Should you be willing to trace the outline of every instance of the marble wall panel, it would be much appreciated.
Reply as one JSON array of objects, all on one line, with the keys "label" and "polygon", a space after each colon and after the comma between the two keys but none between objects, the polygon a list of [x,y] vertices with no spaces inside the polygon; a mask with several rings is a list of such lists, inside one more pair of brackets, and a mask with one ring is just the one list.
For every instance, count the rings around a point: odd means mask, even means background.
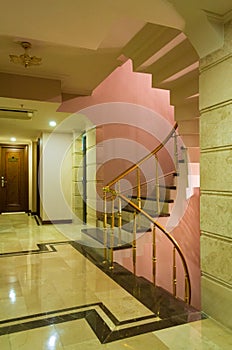
[{"label": "marble wall panel", "polygon": [[200,218],[201,230],[204,231],[214,233],[218,235],[232,238],[232,196],[224,196],[208,194],[202,194],[201,197]]},{"label": "marble wall panel", "polygon": [[226,146],[231,145],[232,139],[232,102],[227,105],[220,108],[211,110],[205,113],[201,117],[200,124],[201,136],[200,141],[201,139],[201,149],[205,149],[215,147]]},{"label": "marble wall panel", "polygon": [[232,263],[231,265],[232,257],[232,240],[221,240],[217,238],[203,235],[201,237],[201,267],[203,271],[231,285],[232,289]]},{"label": "marble wall panel", "polygon": [[232,191],[232,148],[227,150],[218,150],[210,152],[202,153],[201,156],[201,166],[200,170],[201,182],[201,190],[222,191]]},{"label": "marble wall panel", "polygon": [[74,154],[73,152],[73,166],[76,167],[82,166],[83,158],[82,152],[80,153],[75,152]]},{"label": "marble wall panel", "polygon": [[231,100],[232,92],[232,86],[231,82],[232,78],[232,57],[228,57],[223,61],[206,70],[202,71],[200,75],[199,87],[201,92],[199,99],[200,110],[201,110],[210,106],[221,103],[225,101]]},{"label": "marble wall panel", "polygon": [[79,208],[79,209],[83,207],[83,200],[82,196],[75,195],[73,198],[73,202],[74,208],[77,208],[75,209]]},{"label": "marble wall panel", "polygon": [[232,330],[231,304],[232,296],[232,289],[229,288],[207,278],[207,277],[203,276],[201,281],[202,291],[202,308],[205,313],[224,325]]}]

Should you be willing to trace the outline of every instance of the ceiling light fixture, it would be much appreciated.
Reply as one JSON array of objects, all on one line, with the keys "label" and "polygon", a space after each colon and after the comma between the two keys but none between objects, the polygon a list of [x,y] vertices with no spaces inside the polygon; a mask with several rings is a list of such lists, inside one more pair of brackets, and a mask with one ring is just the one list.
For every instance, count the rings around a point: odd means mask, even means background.
[{"label": "ceiling light fixture", "polygon": [[56,122],[54,121],[50,121],[49,124],[50,126],[55,127],[56,126]]},{"label": "ceiling light fixture", "polygon": [[35,56],[30,56],[28,53],[28,51],[31,47],[31,43],[26,41],[21,41],[23,42],[18,42],[25,51],[24,54],[19,55],[21,56],[13,55],[9,55],[10,57],[10,61],[14,63],[19,64],[17,63],[24,65],[25,68],[29,67],[27,66],[37,65],[41,64],[42,58],[39,58]]},{"label": "ceiling light fixture", "polygon": [[10,141],[15,142],[16,140],[16,138],[15,137],[12,137],[11,136]]}]

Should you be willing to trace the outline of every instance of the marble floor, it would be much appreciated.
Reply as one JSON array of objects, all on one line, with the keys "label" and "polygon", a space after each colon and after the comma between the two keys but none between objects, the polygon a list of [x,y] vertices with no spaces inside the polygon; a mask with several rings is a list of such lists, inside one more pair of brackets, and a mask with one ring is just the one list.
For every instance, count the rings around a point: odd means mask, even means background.
[{"label": "marble floor", "polygon": [[[159,321],[159,317],[149,308],[122,287],[77,250],[71,243],[76,240],[87,240],[91,246],[91,238],[83,237],[82,227],[75,225],[62,225],[58,226],[48,225],[37,225],[35,218],[24,214],[0,215],[0,350],[53,349],[64,349],[68,350],[77,349],[138,349],[209,350],[232,349],[232,333],[214,321],[208,318],[185,324],[132,336],[135,330]],[[124,339],[122,334],[127,334]]]}]

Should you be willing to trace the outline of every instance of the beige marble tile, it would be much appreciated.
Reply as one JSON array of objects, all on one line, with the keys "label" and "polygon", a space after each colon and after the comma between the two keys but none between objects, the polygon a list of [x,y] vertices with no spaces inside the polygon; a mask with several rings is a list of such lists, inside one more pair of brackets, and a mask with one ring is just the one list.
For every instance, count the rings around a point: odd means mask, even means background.
[{"label": "beige marble tile", "polygon": [[202,109],[231,99],[232,87],[230,83],[232,76],[231,67],[232,61],[232,57],[228,56],[225,60],[221,61],[220,64],[215,65],[205,71],[201,72],[199,80],[200,100],[199,99],[200,105],[200,109]]},{"label": "beige marble tile", "polygon": [[231,112],[232,104],[225,106],[213,110],[203,114],[200,119],[201,127],[201,148],[210,148],[214,147],[231,145],[232,125],[232,114]]},{"label": "beige marble tile", "polygon": [[19,241],[15,240],[13,242],[11,241],[2,241],[0,244],[0,253],[15,252],[21,251],[22,249],[22,247]]},{"label": "beige marble tile", "polygon": [[0,316],[0,320],[3,320],[28,315],[28,312],[27,307],[25,301],[23,297],[16,297],[15,301],[14,299],[7,298],[9,299],[0,299],[0,311],[1,309]]},{"label": "beige marble tile", "polygon": [[3,350],[12,350],[11,345],[10,347],[10,343],[9,336],[7,335],[2,335],[4,336],[0,336],[0,349]]},{"label": "beige marble tile", "polygon": [[97,296],[104,304],[120,321],[128,319],[131,319],[142,316],[152,315],[152,312],[148,309],[142,304],[125,291],[119,288],[118,290],[107,291],[107,292],[96,293]]},{"label": "beige marble tile", "polygon": [[79,344],[89,340],[95,340],[96,336],[88,324],[85,320],[76,320],[67,323],[57,324],[55,327],[59,335],[62,345],[65,346],[75,344]]},{"label": "beige marble tile", "polygon": [[230,237],[232,238],[232,219],[231,221],[232,213],[232,197],[228,196],[213,195],[201,194],[201,206],[200,210],[201,220],[201,230],[208,232],[214,233],[218,235]]},{"label": "beige marble tile", "polygon": [[[118,341],[107,344],[106,347],[107,350],[143,350],[147,349],[152,350],[152,349],[161,350],[165,350],[169,349],[157,336],[151,333],[147,333],[149,334],[146,334]],[[184,349],[187,350],[187,348]]]},{"label": "beige marble tile", "polygon": [[201,182],[201,190],[224,191],[232,191],[232,178],[231,174],[232,160],[232,150],[219,150],[214,152],[202,153],[201,158],[201,166],[200,170]]},{"label": "beige marble tile", "polygon": [[187,350],[185,349],[192,350],[229,350],[229,347],[222,348],[211,338],[201,335],[201,333],[189,324],[185,324],[187,325],[182,325],[177,327],[173,327],[166,329],[154,332],[154,333],[169,349],[176,350]]},{"label": "beige marble tile", "polygon": [[197,330],[199,332],[200,336],[204,338],[209,339],[215,343],[220,349],[232,349],[232,330],[230,330],[222,326],[222,325],[211,319],[207,319],[199,321],[191,323],[190,322],[190,326]]},{"label": "beige marble tile", "polygon": [[60,341],[59,336],[54,326],[47,326],[49,327],[44,327],[23,332],[14,333],[9,335],[10,340],[11,348],[16,350],[40,350],[44,349],[49,350],[62,350],[63,347]]},{"label": "beige marble tile", "polygon": [[202,294],[202,310],[207,314],[214,318],[220,322],[225,326],[232,330],[232,320],[231,313],[232,315],[231,307],[232,293],[232,289],[225,286],[210,279],[203,275],[201,280]]},{"label": "beige marble tile", "polygon": [[100,302],[100,301],[95,294],[87,289],[81,289],[78,285],[75,287],[70,287],[70,286],[64,290],[64,289],[58,291],[58,293],[63,301],[65,307],[69,307],[85,305],[91,304]]},{"label": "beige marble tile", "polygon": [[100,350],[105,349],[108,347],[104,344],[102,344],[96,339],[97,340],[92,340],[83,342],[78,344],[78,343],[65,346],[64,345],[64,350]]},{"label": "beige marble tile", "polygon": [[1,278],[0,281],[0,291],[1,299],[9,299],[13,300],[17,298],[22,296],[22,290],[20,285],[19,282],[9,283],[1,283]]},{"label": "beige marble tile", "polygon": [[221,240],[212,236],[212,237],[207,236],[202,234],[201,239],[201,267],[203,271],[217,278],[226,282],[232,286],[232,263],[231,265],[232,257],[232,242]]}]

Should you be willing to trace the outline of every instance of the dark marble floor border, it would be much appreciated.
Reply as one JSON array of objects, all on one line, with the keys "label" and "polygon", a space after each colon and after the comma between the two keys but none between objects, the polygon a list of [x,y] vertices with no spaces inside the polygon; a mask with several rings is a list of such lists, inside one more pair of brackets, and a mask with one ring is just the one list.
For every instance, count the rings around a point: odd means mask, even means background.
[{"label": "dark marble floor border", "polygon": [[[0,335],[12,333],[69,321],[77,319],[85,318],[88,323],[93,330],[100,341],[105,343],[149,332],[194,321],[205,318],[205,315],[175,298],[166,291],[159,287],[155,287],[152,283],[140,277],[134,275],[120,265],[115,263],[113,270],[110,270],[108,265],[103,263],[98,250],[85,246],[83,242],[79,241],[59,241],[57,242],[49,242],[41,244],[37,244],[38,249],[29,250],[5,253],[0,254],[0,257],[9,257],[32,254],[54,253],[57,252],[55,246],[60,245],[69,244],[75,249],[92,262],[117,283],[151,311],[153,315],[125,320],[120,322],[102,303],[82,306],[81,308],[93,306],[90,310],[84,311],[78,311],[79,307],[47,312],[43,314],[30,315],[20,318],[2,321],[0,323]],[[96,306],[100,306],[102,310],[115,325],[115,330],[111,330],[106,323],[96,311]],[[54,315],[58,313],[66,312],[70,310],[70,313],[63,315]],[[152,321],[158,314],[161,320]],[[37,320],[35,319],[41,316],[43,319]],[[117,328],[124,325],[122,330]],[[6,324],[16,322],[15,325]],[[137,322],[141,322],[140,324],[132,325]],[[142,321],[148,321],[143,324]]]},{"label": "dark marble floor border", "polygon": [[[99,302],[65,309],[61,309],[53,311],[42,313],[11,319],[0,321],[0,336],[3,335],[30,330],[51,325],[63,323],[81,319],[85,319],[100,341],[101,343],[105,343],[148,332],[156,329],[157,321],[154,321],[155,315],[151,315],[146,317],[128,320],[126,321],[119,321],[103,303]],[[102,310],[107,317],[113,322],[115,329],[110,329],[105,320],[101,317],[97,311],[98,306]],[[151,320],[151,322],[144,324],[136,324],[137,321]],[[127,324],[128,328],[119,329],[120,326]]]},{"label": "dark marble floor border", "polygon": [[[54,242],[40,243],[36,244],[38,248],[38,249],[25,250],[13,252],[10,252],[0,253],[0,258],[17,256],[24,255],[39,254],[44,253],[48,253],[57,252],[56,247],[55,249],[54,245],[63,244],[70,244],[71,241],[60,241],[62,242],[57,241],[59,242]],[[50,247],[50,251],[49,249]]]}]

